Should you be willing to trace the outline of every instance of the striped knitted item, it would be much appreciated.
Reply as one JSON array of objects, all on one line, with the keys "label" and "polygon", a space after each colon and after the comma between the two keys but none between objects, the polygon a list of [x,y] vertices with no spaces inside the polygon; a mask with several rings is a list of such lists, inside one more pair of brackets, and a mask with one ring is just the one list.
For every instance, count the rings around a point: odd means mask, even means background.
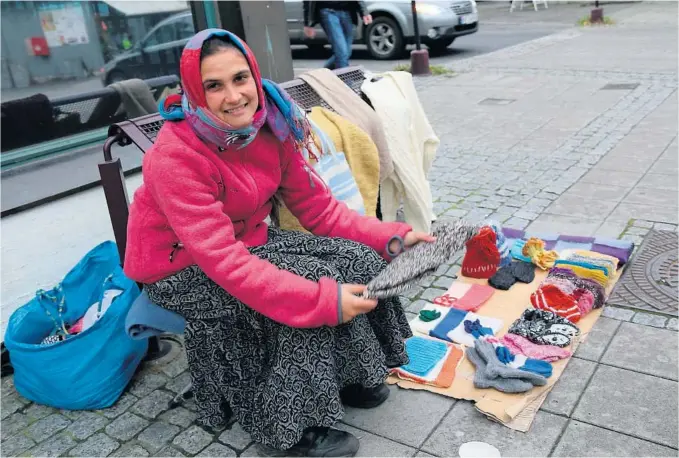
[{"label": "striped knitted item", "polygon": [[593,308],[600,308],[605,304],[606,298],[605,289],[598,283],[592,280],[578,277],[573,271],[565,268],[556,267],[551,269],[548,273],[547,279],[554,278],[560,278],[565,279],[574,284],[577,288],[584,289],[592,293],[594,299]]},{"label": "striped knitted item", "polygon": [[584,316],[592,310],[594,302],[594,297],[591,292],[583,288],[579,288],[571,281],[564,278],[556,277],[548,277],[540,284],[544,285],[551,284],[556,286],[565,293],[572,296],[576,300],[579,311],[580,309],[581,316]]},{"label": "striped knitted item", "polygon": [[557,260],[554,267],[564,268],[570,270],[579,277],[592,280],[596,282],[605,288],[608,283],[607,271],[602,267],[584,263],[580,263],[563,260]]},{"label": "striped knitted item", "polygon": [[531,358],[547,361],[556,361],[560,359],[564,359],[569,357],[573,354],[568,350],[552,345],[539,345],[532,342],[524,337],[510,333],[506,333],[501,339],[501,343],[507,347],[513,355],[522,354]]},{"label": "striped knitted item", "polygon": [[510,246],[507,239],[502,231],[501,225],[495,221],[491,221],[487,224],[495,232],[496,236],[496,246],[500,255],[500,267],[507,266],[511,264],[512,258],[510,250]]},{"label": "striped knitted item", "polygon": [[418,383],[435,386],[443,388],[449,388],[453,383],[455,377],[458,364],[462,359],[464,354],[462,350],[453,344],[445,343],[447,348],[447,352],[443,358],[424,376],[417,375],[406,370],[404,366],[391,369],[390,373],[402,379],[412,381]]},{"label": "striped knitted item", "polygon": [[466,242],[472,238],[479,230],[479,226],[462,220],[452,222],[437,221],[432,226],[432,235],[436,236],[436,241],[432,243],[420,243],[400,254],[372,280],[368,284],[363,295],[365,298],[382,299],[396,296],[418,285],[419,281],[432,274],[442,265],[450,261],[454,254],[463,248]]},{"label": "striped knitted item", "polygon": [[552,284],[541,284],[536,291],[531,295],[530,300],[533,306],[537,309],[553,312],[559,316],[567,319],[573,323],[578,322],[581,317],[581,313],[578,307],[577,302],[573,296],[566,293],[557,286]]}]

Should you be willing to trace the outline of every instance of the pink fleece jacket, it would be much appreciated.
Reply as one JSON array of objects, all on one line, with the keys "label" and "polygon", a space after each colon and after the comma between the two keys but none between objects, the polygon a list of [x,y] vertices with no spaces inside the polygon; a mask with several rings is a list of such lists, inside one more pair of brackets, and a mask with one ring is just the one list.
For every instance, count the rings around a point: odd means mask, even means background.
[{"label": "pink fleece jacket", "polygon": [[263,245],[267,240],[267,226],[264,221],[271,210],[270,198],[279,188],[285,204],[307,230],[318,236],[340,237],[366,244],[388,259],[387,244],[395,236],[404,237],[412,228],[405,223],[383,223],[375,218],[361,216],[336,200],[323,182],[306,164],[302,156],[287,145],[281,144],[267,128],[263,128],[252,143],[241,149],[219,150],[200,141],[185,121],[164,123],[155,143],[143,159],[143,185],[136,191],[130,210],[124,271],[131,279],[144,283],[151,283],[170,276],[191,265],[197,265],[216,283],[251,308],[276,321],[292,327],[313,327],[338,324],[339,287],[335,279],[323,278],[317,283],[283,270],[249,253],[248,247]]}]

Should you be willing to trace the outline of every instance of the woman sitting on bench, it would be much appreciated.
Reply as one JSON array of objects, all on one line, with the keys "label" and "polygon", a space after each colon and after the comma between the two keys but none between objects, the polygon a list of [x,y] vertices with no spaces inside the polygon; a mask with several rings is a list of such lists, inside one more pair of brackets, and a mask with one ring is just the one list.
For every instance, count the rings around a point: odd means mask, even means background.
[{"label": "woman sitting on bench", "polygon": [[[400,251],[421,241],[434,241],[430,235],[412,232],[406,223],[387,223],[357,214],[333,198],[325,184],[306,163],[300,149],[311,140],[308,124],[300,108],[273,82],[262,80],[255,57],[245,43],[227,31],[211,29],[199,32],[187,43],[180,61],[183,96],[171,96],[161,103],[161,112],[167,120],[143,162],[143,184],[136,193],[130,210],[125,268],[128,277],[145,284],[150,300],[186,318],[185,343],[200,424],[218,429],[226,421],[225,406],[230,405],[239,423],[261,447],[261,453],[318,456],[353,456],[358,450],[358,439],[346,432],[329,428],[344,415],[343,404],[359,408],[373,408],[385,401],[390,392],[384,383],[388,369],[408,362],[403,340],[412,334],[398,298],[377,301],[360,298],[366,284]],[[277,195],[312,235],[268,227],[264,220],[276,207]]]}]

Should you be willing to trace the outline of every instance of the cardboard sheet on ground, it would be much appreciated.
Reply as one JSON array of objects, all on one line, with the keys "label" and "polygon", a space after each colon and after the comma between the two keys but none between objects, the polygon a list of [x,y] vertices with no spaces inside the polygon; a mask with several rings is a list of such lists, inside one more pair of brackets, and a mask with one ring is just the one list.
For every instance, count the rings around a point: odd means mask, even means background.
[{"label": "cardboard sheet on ground", "polygon": [[[492,389],[478,389],[473,386],[474,367],[465,357],[459,364],[452,387],[442,388],[407,381],[391,375],[386,382],[406,389],[425,390],[458,399],[473,401],[477,409],[492,419],[512,429],[524,432],[528,431],[541,405],[569,362],[570,358],[553,362],[553,375],[548,380],[547,386],[535,387],[526,393],[516,394],[508,394]],[[531,307],[530,296],[547,276],[547,272],[537,269],[534,282],[529,284],[517,283],[507,291],[496,290],[493,295],[476,313],[480,315],[503,319],[503,329],[497,333],[498,337],[504,335],[515,320],[520,317],[526,308]],[[589,313],[577,323],[581,333],[568,348],[573,354],[579,344],[584,341],[602,312],[601,308]],[[487,280],[467,278],[458,273],[458,279],[468,283],[487,284]],[[620,269],[607,288],[608,295],[621,274]]]}]

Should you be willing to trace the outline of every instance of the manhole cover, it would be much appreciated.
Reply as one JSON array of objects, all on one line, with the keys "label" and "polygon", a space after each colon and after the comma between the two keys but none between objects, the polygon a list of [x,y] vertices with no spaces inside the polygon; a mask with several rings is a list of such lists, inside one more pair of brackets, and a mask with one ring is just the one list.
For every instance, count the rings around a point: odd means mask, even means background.
[{"label": "manhole cover", "polygon": [[651,231],[647,236],[609,298],[608,303],[643,310],[664,313],[677,316],[679,307],[678,278],[679,273],[678,246],[678,234],[670,231]]},{"label": "manhole cover", "polygon": [[602,87],[601,90],[632,90],[636,89],[639,85],[639,83],[609,83]]},{"label": "manhole cover", "polygon": [[479,102],[479,104],[484,105],[507,105],[512,103],[516,100],[514,99],[513,99],[491,98],[486,98]]}]

